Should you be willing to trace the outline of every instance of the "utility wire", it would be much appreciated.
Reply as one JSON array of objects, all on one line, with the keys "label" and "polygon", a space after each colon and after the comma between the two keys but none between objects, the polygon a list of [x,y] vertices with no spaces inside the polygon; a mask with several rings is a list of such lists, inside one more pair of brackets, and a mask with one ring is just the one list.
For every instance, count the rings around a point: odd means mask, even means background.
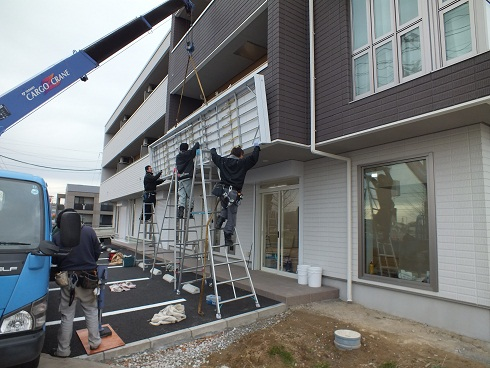
[{"label": "utility wire", "polygon": [[4,158],[21,163],[32,166],[54,170],[67,171],[87,172],[97,171],[101,171],[101,169],[77,169],[59,168],[46,166],[29,163],[24,161],[18,160],[2,155],[0,155],[0,157]]}]

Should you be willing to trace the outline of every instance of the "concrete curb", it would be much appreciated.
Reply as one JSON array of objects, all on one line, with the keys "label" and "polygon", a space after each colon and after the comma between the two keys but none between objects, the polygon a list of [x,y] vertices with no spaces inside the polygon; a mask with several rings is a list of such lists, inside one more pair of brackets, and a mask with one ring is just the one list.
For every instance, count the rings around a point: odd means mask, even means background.
[{"label": "concrete curb", "polygon": [[263,319],[285,312],[288,307],[283,303],[254,311],[223,319],[185,329],[130,343],[123,346],[92,355],[83,355],[76,358],[83,359],[96,362],[100,362],[144,351],[150,349],[166,348],[189,341],[198,337],[209,336],[222,331],[228,328],[233,328],[253,323],[261,319]]}]

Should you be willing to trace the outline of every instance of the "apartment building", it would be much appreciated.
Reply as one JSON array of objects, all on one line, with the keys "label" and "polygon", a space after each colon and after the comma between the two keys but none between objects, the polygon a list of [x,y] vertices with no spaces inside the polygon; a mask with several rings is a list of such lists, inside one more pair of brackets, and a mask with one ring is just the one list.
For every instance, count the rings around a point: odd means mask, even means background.
[{"label": "apartment building", "polygon": [[99,187],[97,186],[82,185],[78,184],[67,184],[65,193],[57,195],[56,214],[66,208],[73,208],[80,214],[82,222],[87,225],[94,227],[111,227],[113,218],[113,203],[99,203]]},{"label": "apartment building", "polygon": [[[490,4],[484,0],[346,0],[324,1],[251,0],[245,1],[197,1],[191,17],[183,10],[173,14],[171,30],[106,125],[100,200],[117,203],[115,213],[118,241],[131,242],[137,237],[145,165],[150,164],[169,178],[180,141],[199,142],[224,154],[240,143],[248,153],[256,136],[263,142],[259,163],[248,173],[237,225],[241,243],[250,247],[253,268],[294,278],[298,263],[322,267],[322,283],[339,289],[341,299],[480,339],[490,340],[490,191],[490,51]],[[169,185],[164,183],[158,192],[157,215],[162,211]]]}]

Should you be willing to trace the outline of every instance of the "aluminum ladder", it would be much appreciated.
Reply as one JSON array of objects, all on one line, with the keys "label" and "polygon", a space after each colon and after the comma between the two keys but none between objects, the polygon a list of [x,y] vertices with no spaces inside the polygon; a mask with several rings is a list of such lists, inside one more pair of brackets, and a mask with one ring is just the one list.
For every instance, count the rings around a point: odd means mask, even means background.
[{"label": "aluminum ladder", "polygon": [[[215,229],[215,225],[220,208],[219,199],[211,193],[214,186],[219,180],[219,172],[211,160],[209,151],[199,150],[196,156],[195,171],[193,177],[193,188],[200,187],[202,191],[200,195],[202,211],[194,211],[193,214],[196,220],[196,224],[189,224],[189,221],[184,221],[184,230],[195,231],[199,236],[193,244],[193,252],[182,252],[182,264],[186,259],[193,258],[197,260],[196,265],[182,270],[177,290],[183,285],[182,274],[186,271],[197,273],[200,269],[202,273],[201,278],[197,277],[191,282],[201,281],[200,292],[200,304],[198,310],[199,314],[202,314],[201,304],[202,306],[205,284],[212,286],[216,305],[216,318],[221,320],[221,310],[224,304],[243,299],[249,298],[253,300],[257,308],[260,307],[248,267],[248,262],[245,257],[237,232],[233,233],[234,243],[232,247],[226,246],[222,229]],[[232,296],[226,299],[220,293],[220,288],[226,284],[232,287]],[[238,282],[247,282],[250,291],[239,289],[236,284]],[[220,273],[222,279],[218,280],[216,273],[217,269],[225,271]],[[209,278],[207,271],[209,266]]]},{"label": "aluminum ladder", "polygon": [[[144,270],[151,265],[151,260],[149,256],[147,256],[147,252],[154,252],[149,248],[153,248],[157,245],[157,241],[156,237],[159,233],[154,204],[142,203],[142,211],[140,218],[138,229],[138,235],[134,254],[135,264]],[[145,219],[146,215],[151,215],[151,217],[147,222]],[[138,258],[140,252],[142,258]],[[153,272],[152,268],[149,272]]]}]

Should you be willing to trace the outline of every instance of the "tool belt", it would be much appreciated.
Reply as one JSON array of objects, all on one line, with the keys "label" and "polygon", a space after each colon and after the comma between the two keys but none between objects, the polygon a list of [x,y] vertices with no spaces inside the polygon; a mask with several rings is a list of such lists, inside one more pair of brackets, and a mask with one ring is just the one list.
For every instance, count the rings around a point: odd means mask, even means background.
[{"label": "tool belt", "polygon": [[156,192],[154,191],[145,191],[143,194],[143,200],[146,204],[147,203],[151,202],[151,197],[156,196]]},{"label": "tool belt", "polygon": [[220,198],[225,208],[230,204],[234,204],[238,206],[243,198],[243,194],[232,187],[234,186],[217,183],[212,190],[212,194]]},{"label": "tool belt", "polygon": [[85,289],[94,289],[98,287],[99,283],[99,279],[97,269],[92,270],[72,271],[68,271],[70,278],[72,286],[78,286]]}]

